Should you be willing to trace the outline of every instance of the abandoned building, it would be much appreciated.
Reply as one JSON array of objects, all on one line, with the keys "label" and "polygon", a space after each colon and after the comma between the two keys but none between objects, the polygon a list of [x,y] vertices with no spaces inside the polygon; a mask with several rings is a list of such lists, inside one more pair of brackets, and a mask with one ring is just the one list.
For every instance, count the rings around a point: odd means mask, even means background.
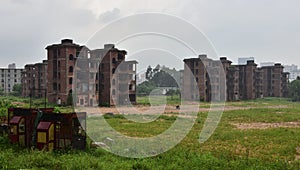
[{"label": "abandoned building", "polygon": [[[289,74],[283,71],[283,67],[280,63],[273,66],[261,67],[260,69],[253,60],[247,61],[247,63],[243,65],[232,65],[232,62],[225,57],[221,57],[220,60],[214,60],[210,59],[205,55],[199,55],[199,58],[194,58],[184,59],[183,88],[197,88],[200,96],[193,96],[193,90],[187,90],[192,94],[188,94],[189,92],[185,92],[185,99],[193,100],[198,97],[201,101],[212,101],[211,97],[218,93],[222,96],[222,94],[226,94],[226,101],[249,100],[265,97],[288,97],[288,79]],[[220,75],[220,67],[223,67],[226,78],[226,91],[219,83],[221,79]],[[191,81],[194,78],[198,87],[193,87]],[[192,76],[188,75],[191,71]],[[218,64],[216,63],[222,63],[222,66]],[[213,74],[208,74],[209,72]]]},{"label": "abandoned building", "polygon": [[113,44],[106,44],[103,49],[90,50],[87,55],[90,56],[85,58],[86,54],[80,57],[77,63],[76,69],[77,75],[75,76],[77,81],[76,94],[78,100],[77,103],[78,106],[82,106],[86,105],[93,106],[102,105],[106,106],[117,105],[130,104],[128,103],[135,104],[136,102],[136,69],[137,61],[124,61],[127,53],[125,50],[120,50],[116,48]]},{"label": "abandoned building", "polygon": [[[60,44],[54,44],[47,47],[48,71],[48,92],[47,90],[48,103],[69,104],[74,100],[77,106],[117,105],[136,102],[136,93],[135,89],[136,85],[136,69],[137,61],[125,61],[126,51],[117,49],[113,44],[108,44],[104,45],[104,49],[99,49],[91,50],[84,46],[73,43],[73,40],[67,39],[63,39]],[[73,99],[72,96],[76,96],[76,99]]]},{"label": "abandoned building", "polygon": [[27,97],[28,97],[31,95],[33,97],[39,98],[47,96],[47,85],[48,79],[47,81],[48,67],[47,60],[44,60],[42,63],[30,64],[25,65],[25,69],[22,72],[22,96]]},{"label": "abandoned building", "polygon": [[[197,58],[184,59],[183,87],[184,99],[191,100],[199,99],[202,101],[220,100],[225,99],[225,96],[220,95],[220,91],[225,90],[225,85],[221,85],[220,83],[222,79],[221,69],[222,67],[219,62],[210,59],[205,55],[201,55]],[[194,91],[198,89],[200,91]]]}]

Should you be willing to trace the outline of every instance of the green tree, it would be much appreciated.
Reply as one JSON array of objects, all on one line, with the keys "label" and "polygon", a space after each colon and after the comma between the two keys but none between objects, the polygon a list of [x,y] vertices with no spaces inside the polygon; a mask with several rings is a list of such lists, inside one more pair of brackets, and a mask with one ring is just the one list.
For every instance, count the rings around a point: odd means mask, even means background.
[{"label": "green tree", "polygon": [[290,98],[294,101],[300,101],[300,77],[297,77],[297,79],[293,81],[289,84],[289,94]]},{"label": "green tree", "polygon": [[153,82],[149,81],[146,81],[142,83],[137,86],[137,93],[140,94],[144,95],[148,95],[152,92],[151,91],[155,89],[155,86]]},{"label": "green tree", "polygon": [[15,84],[13,87],[12,95],[17,96],[21,96],[22,94],[22,84]]},{"label": "green tree", "polygon": [[173,76],[166,72],[162,70],[161,70],[152,76],[154,77],[149,81],[151,81],[158,87],[178,87],[178,85],[176,81]]},{"label": "green tree", "polygon": [[151,66],[149,65],[146,71],[146,80],[148,80],[148,81],[152,78],[153,74],[153,72]]},{"label": "green tree", "polygon": [[161,69],[160,70],[160,65],[158,64],[153,70],[153,75],[157,74]]}]

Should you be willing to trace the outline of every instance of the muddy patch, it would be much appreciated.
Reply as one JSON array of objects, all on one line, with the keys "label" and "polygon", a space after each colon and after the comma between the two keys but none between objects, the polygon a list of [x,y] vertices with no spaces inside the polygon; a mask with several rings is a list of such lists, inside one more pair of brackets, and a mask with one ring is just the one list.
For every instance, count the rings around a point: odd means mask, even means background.
[{"label": "muddy patch", "polygon": [[238,129],[244,130],[251,129],[262,129],[279,128],[299,128],[300,126],[300,121],[295,121],[297,122],[284,122],[268,123],[261,122],[247,123],[230,123],[233,125]]}]

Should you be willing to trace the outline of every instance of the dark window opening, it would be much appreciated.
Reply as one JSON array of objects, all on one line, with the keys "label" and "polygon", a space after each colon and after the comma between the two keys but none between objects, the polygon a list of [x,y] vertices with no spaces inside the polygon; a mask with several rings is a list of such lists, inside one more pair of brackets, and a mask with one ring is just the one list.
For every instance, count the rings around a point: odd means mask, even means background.
[{"label": "dark window opening", "polygon": [[69,56],[69,60],[73,60],[74,58],[73,54],[70,54]]},{"label": "dark window opening", "polygon": [[[55,83],[53,83],[53,90],[56,91],[57,89],[57,84]],[[29,81],[29,83],[30,83],[30,82]]]},{"label": "dark window opening", "polygon": [[69,72],[72,73],[73,71],[73,66],[70,66],[69,68]]},{"label": "dark window opening", "polygon": [[123,60],[124,57],[123,56],[120,52],[118,55],[118,60]]},{"label": "dark window opening", "polygon": [[69,78],[69,83],[70,85],[73,84],[73,78]]}]

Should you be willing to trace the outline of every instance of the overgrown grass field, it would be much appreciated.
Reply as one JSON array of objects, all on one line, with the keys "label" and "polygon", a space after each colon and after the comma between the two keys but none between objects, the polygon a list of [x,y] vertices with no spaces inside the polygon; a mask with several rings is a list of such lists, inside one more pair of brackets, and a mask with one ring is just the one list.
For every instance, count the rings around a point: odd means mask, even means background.
[{"label": "overgrown grass field", "polygon": [[[207,112],[199,112],[193,128],[189,133],[177,146],[162,154],[154,157],[139,159],[124,158],[110,153],[100,148],[89,148],[85,151],[77,151],[73,150],[49,152],[30,149],[26,149],[10,144],[7,137],[0,137],[0,168],[3,169],[300,169],[300,160],[298,160],[300,144],[300,126],[290,127],[275,127],[263,129],[239,129],[232,124],[256,123],[300,122],[300,107],[299,103],[294,103],[285,99],[273,98],[269,98],[252,101],[225,103],[228,108],[236,108],[224,112],[221,120],[214,134],[205,143],[199,144],[199,135],[207,116]],[[122,115],[108,116],[105,117],[107,122],[116,130],[123,134],[133,137],[147,137],[156,135],[161,133],[172,125],[177,118],[176,114],[161,115],[158,119],[150,123],[136,123],[126,119]],[[209,107],[209,103],[201,103],[201,107],[205,108]],[[173,98],[169,104],[177,104],[178,100]],[[147,104],[146,98],[140,98],[139,100]]]}]

